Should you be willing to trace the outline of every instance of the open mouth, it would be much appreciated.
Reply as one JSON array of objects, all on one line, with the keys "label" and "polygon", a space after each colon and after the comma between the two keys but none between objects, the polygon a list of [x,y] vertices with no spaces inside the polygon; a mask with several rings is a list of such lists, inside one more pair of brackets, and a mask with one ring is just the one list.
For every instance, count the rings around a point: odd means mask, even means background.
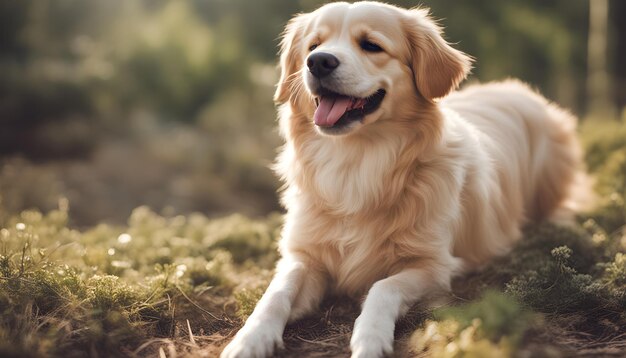
[{"label": "open mouth", "polygon": [[363,98],[359,98],[343,95],[321,87],[318,95],[315,99],[317,106],[314,116],[314,121],[317,126],[328,128],[337,128],[345,126],[354,121],[361,121],[367,115],[377,110],[386,94],[386,90],[380,89],[370,96]]}]

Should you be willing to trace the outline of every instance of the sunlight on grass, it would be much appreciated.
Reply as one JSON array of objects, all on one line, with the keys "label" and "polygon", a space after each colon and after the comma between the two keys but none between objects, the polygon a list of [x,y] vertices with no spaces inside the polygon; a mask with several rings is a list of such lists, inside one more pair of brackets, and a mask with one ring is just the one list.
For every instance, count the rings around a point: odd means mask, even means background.
[{"label": "sunlight on grass", "polygon": [[[44,215],[34,211],[27,211],[7,219],[0,234],[0,339],[0,352],[10,355],[51,354],[92,349],[104,354],[128,353],[143,341],[154,336],[168,337],[180,322],[176,310],[180,303],[194,298],[210,299],[229,296],[240,281],[239,276],[251,271],[261,276],[259,269],[270,269],[276,257],[275,241],[280,221],[278,216],[262,221],[254,221],[238,215],[212,221],[199,214],[183,217],[164,218],[141,206],[130,217],[128,227],[122,228],[100,225],[83,233],[67,227],[67,210],[57,210]],[[255,283],[250,288],[259,290]]]}]

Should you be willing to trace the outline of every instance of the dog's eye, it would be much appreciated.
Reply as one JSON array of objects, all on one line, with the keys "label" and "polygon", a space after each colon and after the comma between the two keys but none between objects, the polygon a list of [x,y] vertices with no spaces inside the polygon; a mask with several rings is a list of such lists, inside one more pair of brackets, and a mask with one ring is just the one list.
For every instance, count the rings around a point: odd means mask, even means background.
[{"label": "dog's eye", "polygon": [[314,44],[309,47],[309,51],[311,51],[315,50],[318,46],[318,44]]},{"label": "dog's eye", "polygon": [[382,52],[383,50],[380,46],[376,44],[366,40],[362,40],[360,44],[361,48],[365,51],[370,52]]}]

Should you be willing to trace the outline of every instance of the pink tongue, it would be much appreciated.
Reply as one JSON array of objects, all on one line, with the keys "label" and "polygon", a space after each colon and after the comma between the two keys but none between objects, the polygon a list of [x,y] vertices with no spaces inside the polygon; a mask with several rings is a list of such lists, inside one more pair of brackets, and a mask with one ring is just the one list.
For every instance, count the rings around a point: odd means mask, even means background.
[{"label": "pink tongue", "polygon": [[317,126],[333,126],[349,108],[352,102],[350,98],[345,96],[337,97],[333,97],[321,96],[319,105],[316,110],[314,116],[314,121]]}]

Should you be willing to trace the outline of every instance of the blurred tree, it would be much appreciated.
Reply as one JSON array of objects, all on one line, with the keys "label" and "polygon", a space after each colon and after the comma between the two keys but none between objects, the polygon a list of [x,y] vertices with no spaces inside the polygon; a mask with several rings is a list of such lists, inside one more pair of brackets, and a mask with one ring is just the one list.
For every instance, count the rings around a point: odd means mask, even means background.
[{"label": "blurred tree", "polygon": [[84,130],[84,125],[69,131],[66,135],[67,142],[75,142],[71,152],[63,145],[48,145],[42,135],[34,129],[45,126],[46,122],[58,121],[67,123],[92,111],[89,101],[89,94],[81,83],[73,68],[75,58],[69,45],[69,37],[81,32],[81,23],[86,20],[92,9],[79,1],[68,1],[61,3],[28,0],[19,2],[7,1],[0,2],[1,9],[0,64],[0,119],[2,127],[0,134],[0,153],[13,152],[20,152],[37,157],[44,157],[48,155],[69,155],[82,152],[90,144],[73,135]]},{"label": "blurred tree", "polygon": [[615,76],[614,81],[615,102],[620,110],[626,108],[626,65],[626,32],[626,1],[614,0],[610,2],[610,9],[609,13],[610,25],[609,31],[613,36],[610,37],[609,48],[614,50],[609,52],[609,55],[613,60],[611,64]]},{"label": "blurred tree", "polygon": [[607,53],[609,9],[609,0],[590,0],[590,26],[588,40],[588,110],[595,114],[602,114],[610,116],[614,116],[614,110],[610,95],[611,89],[611,84],[610,77],[607,70]]}]

